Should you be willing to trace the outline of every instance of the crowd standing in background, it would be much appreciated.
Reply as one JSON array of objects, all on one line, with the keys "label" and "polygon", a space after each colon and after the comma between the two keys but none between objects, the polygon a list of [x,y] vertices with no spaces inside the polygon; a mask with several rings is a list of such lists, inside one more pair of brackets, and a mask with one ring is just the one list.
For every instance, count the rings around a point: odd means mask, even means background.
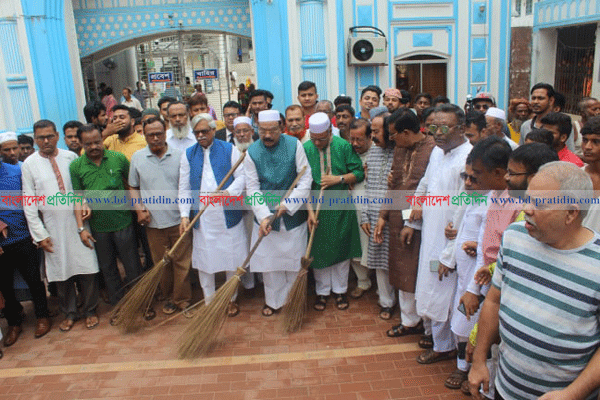
[{"label": "crowd standing in background", "polygon": [[[263,202],[239,211],[222,206],[210,207],[193,227],[193,232],[163,274],[156,302],[167,315],[186,309],[192,302],[191,280],[197,279],[208,304],[216,291],[215,274],[222,271],[230,278],[260,235],[266,238],[250,260],[250,271],[241,281],[246,291],[264,285],[263,317],[279,313],[300,270],[310,231],[316,234],[311,252],[312,308],[325,313],[331,296],[336,308],[342,311],[376,285],[381,320],[400,319],[386,333],[390,338],[418,334],[418,362],[424,365],[455,358],[457,369],[446,378],[444,386],[483,399],[586,399],[596,397],[600,383],[600,207],[583,207],[586,199],[596,199],[600,190],[600,101],[582,97],[577,122],[563,112],[565,98],[546,82],[533,85],[529,99],[512,99],[508,106],[497,104],[493,94],[481,92],[460,107],[442,95],[366,86],[357,100],[342,94],[331,100],[320,98],[316,83],[305,81],[297,87],[297,102],[280,111],[272,108],[273,93],[240,83],[236,101],[228,101],[217,114],[198,84],[188,97],[169,84],[156,109],[146,108],[149,96],[142,82],[122,89],[122,102],[118,104],[111,88],[100,84],[100,101],[92,101],[84,107],[85,122],[69,121],[61,128],[68,151],[56,148],[60,135],[54,122],[40,119],[33,127],[33,138],[11,132],[0,133],[0,190],[30,196],[107,191],[135,198],[148,198],[153,190],[173,191],[182,200],[197,192],[212,193],[244,151],[247,157],[215,196],[251,196],[288,188],[301,170],[306,170],[290,194],[291,199],[308,199],[323,189],[325,204],[344,193],[369,199],[394,198],[401,208],[370,203],[344,209],[322,209],[317,217],[314,205],[290,202],[277,208]],[[28,202],[23,207],[0,205],[0,305],[9,324],[3,346],[12,346],[22,333],[23,311],[14,293],[13,276],[17,269],[30,287],[37,321],[34,337],[42,337],[53,328],[44,283],[53,284],[61,313],[58,329],[66,333],[81,319],[89,330],[101,323],[97,308],[101,293],[113,307],[122,297],[128,285],[164,256],[164,249],[173,246],[199,209],[182,201],[175,208],[124,202],[108,210],[84,202],[67,211]],[[484,201],[439,206],[404,200],[406,192],[419,196],[455,193]],[[558,195],[575,198],[574,204],[545,204],[534,201]],[[233,318],[241,311],[235,294],[226,312]],[[150,321],[157,313],[151,308],[139,311]],[[512,200],[527,196],[533,201],[523,204]],[[117,267],[117,260],[123,265],[124,276]]]}]

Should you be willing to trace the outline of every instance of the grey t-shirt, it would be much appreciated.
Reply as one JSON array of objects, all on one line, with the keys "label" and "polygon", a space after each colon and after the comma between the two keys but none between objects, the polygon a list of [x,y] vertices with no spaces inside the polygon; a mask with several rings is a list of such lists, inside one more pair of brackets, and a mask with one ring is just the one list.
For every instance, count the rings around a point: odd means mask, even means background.
[{"label": "grey t-shirt", "polygon": [[180,150],[173,148],[168,148],[166,153],[160,159],[150,151],[148,146],[133,154],[131,161],[128,180],[131,187],[139,187],[144,204],[151,214],[151,220],[148,226],[152,228],[163,229],[180,224],[180,215],[178,205],[174,202],[178,197],[180,159],[183,154]]}]

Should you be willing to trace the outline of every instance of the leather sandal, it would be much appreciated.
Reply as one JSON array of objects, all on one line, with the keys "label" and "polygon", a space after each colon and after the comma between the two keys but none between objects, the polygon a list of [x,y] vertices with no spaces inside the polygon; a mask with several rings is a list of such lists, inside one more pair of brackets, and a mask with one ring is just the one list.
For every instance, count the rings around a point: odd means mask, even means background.
[{"label": "leather sandal", "polygon": [[456,358],[457,352],[456,350],[449,351],[445,352],[436,352],[432,350],[434,349],[429,349],[424,352],[417,357],[416,361],[420,364],[432,364],[438,362],[452,359]]},{"label": "leather sandal", "polygon": [[280,311],[280,309],[275,309],[265,304],[263,307],[262,311],[262,315],[266,317],[268,317],[272,316]]},{"label": "leather sandal", "polygon": [[312,307],[317,311],[324,311],[326,308],[327,301],[328,297],[326,296],[321,295],[317,295],[314,306]]},{"label": "leather sandal", "polygon": [[423,348],[424,349],[429,349],[433,348],[433,344],[434,346],[432,335],[423,335],[420,339],[418,343],[419,347]]},{"label": "leather sandal", "polygon": [[240,311],[238,304],[235,302],[233,301],[229,303],[228,308],[228,317],[234,317],[238,315]]},{"label": "leather sandal", "polygon": [[392,318],[394,307],[381,307],[380,310],[379,314],[379,318],[383,320],[389,320]]},{"label": "leather sandal", "polygon": [[457,369],[451,373],[447,379],[446,379],[444,384],[447,388],[451,389],[456,390],[461,388],[463,383],[468,380],[468,372],[460,370],[461,369]]},{"label": "leather sandal", "polygon": [[336,306],[338,310],[345,310],[349,308],[349,302],[347,297],[345,293],[343,294],[335,294],[335,300]]},{"label": "leather sandal", "polygon": [[99,319],[97,315],[92,315],[87,317],[86,318],[85,322],[86,324],[86,328],[88,329],[92,329],[96,328],[99,324]]},{"label": "leather sandal", "polygon": [[73,319],[67,318],[61,322],[59,326],[59,330],[62,332],[67,332],[71,330],[75,323],[75,322]]},{"label": "leather sandal", "polygon": [[420,323],[413,327],[408,327],[401,324],[394,326],[389,330],[385,333],[389,337],[400,337],[408,335],[419,334],[423,333],[423,328],[421,323]]}]

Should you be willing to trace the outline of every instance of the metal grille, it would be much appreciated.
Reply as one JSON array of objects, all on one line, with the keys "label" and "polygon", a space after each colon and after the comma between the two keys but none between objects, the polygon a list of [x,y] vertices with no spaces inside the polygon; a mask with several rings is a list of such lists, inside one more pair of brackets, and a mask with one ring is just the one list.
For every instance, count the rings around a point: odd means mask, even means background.
[{"label": "metal grille", "polygon": [[525,10],[525,14],[527,15],[531,15],[533,10],[533,0],[526,0]]},{"label": "metal grille", "polygon": [[515,8],[514,8],[517,14],[517,16],[520,16],[521,14],[522,1],[520,0],[515,0]]},{"label": "metal grille", "polygon": [[[156,107],[157,103],[165,89],[165,84],[148,84],[148,72],[173,72],[175,84],[174,85],[184,98],[191,96],[194,92],[194,84],[200,83],[210,105],[214,107],[218,118],[221,118],[222,105],[231,100],[237,100],[237,85],[245,83],[247,79],[255,83],[255,69],[251,43],[249,39],[224,34],[202,33],[180,33],[136,45],[136,53],[139,78],[144,81],[151,95],[149,106]],[[214,80],[208,79],[194,82],[193,71],[200,69],[218,69],[219,79]],[[235,82],[231,76],[236,76]],[[241,51],[241,57],[237,54]]]},{"label": "metal grille", "polygon": [[583,97],[590,96],[591,92],[593,77],[594,46],[596,25],[587,25],[583,26],[560,29],[558,33],[556,62],[555,85],[555,89],[566,97],[566,105],[562,112],[577,114],[577,102]]}]

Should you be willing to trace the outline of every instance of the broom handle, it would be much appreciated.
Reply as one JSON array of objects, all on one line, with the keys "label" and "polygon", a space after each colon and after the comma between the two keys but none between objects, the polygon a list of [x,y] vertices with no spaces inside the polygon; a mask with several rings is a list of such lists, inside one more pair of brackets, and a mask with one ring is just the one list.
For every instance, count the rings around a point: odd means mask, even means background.
[{"label": "broom handle", "polygon": [[[307,259],[309,258],[313,243],[316,230],[316,225],[312,230],[309,237],[309,240],[305,254],[305,258]],[[318,201],[315,214],[315,218],[318,223],[318,218],[320,211],[322,203]],[[319,194],[318,199],[320,199],[324,192],[325,188],[326,187],[321,187]]]},{"label": "broom handle", "polygon": [[[175,243],[172,247],[167,254],[171,257],[177,248],[180,243],[184,238],[190,232],[194,225],[211,203],[204,205],[202,209],[198,213],[190,222],[188,226],[184,232]],[[221,190],[226,183],[236,170],[243,161],[247,153],[244,150],[236,163],[230,169],[216,189],[211,195]]]},{"label": "broom handle", "polygon": [[[283,203],[283,202],[291,193],[306,170],[306,165],[300,171],[295,179],[279,203],[280,207]],[[240,268],[245,269],[254,253],[265,236],[259,234],[259,237],[253,246]],[[274,213],[269,217],[268,226],[270,226],[276,218],[277,213]]]}]

